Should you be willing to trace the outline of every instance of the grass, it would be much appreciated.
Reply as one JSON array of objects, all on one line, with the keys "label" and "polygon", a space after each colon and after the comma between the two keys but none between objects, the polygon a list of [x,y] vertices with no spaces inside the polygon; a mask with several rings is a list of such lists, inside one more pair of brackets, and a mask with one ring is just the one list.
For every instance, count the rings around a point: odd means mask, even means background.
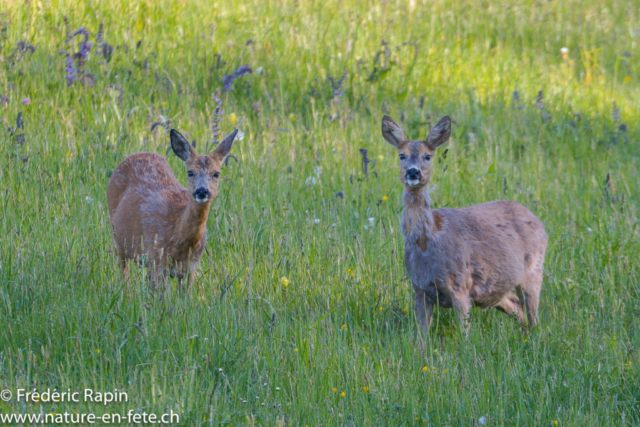
[{"label": "grass", "polygon": [[[120,412],[179,413],[181,425],[635,425],[640,424],[640,314],[639,163],[640,29],[633,1],[496,1],[418,2],[295,1],[211,2],[202,1],[20,2],[0,1],[0,78],[2,134],[0,150],[0,386],[7,388],[125,390],[128,403],[0,403],[2,413]],[[426,137],[429,126],[446,113],[455,121],[451,142],[437,154],[432,195],[437,206],[461,207],[496,199],[519,200],[542,219],[550,235],[538,330],[524,336],[515,321],[498,312],[473,309],[470,339],[460,338],[452,310],[436,310],[428,350],[419,352],[411,286],[403,266],[403,238],[400,230],[401,192],[395,151],[382,140],[379,128],[383,112],[401,120],[410,138]],[[133,268],[131,283],[124,284],[112,249],[105,191],[112,169],[129,154],[143,150],[166,154],[178,179],[186,181],[185,169],[169,150],[165,127],[175,127],[196,142],[200,153],[211,143],[217,92],[223,105],[219,128],[226,134],[236,126],[246,135],[233,152],[208,223],[209,238],[196,283],[187,296],[172,295],[166,305],[151,297],[142,267]],[[65,53],[79,52],[82,34],[65,43],[68,34],[85,25],[94,44],[100,23],[112,55],[91,54],[68,86]],[[222,91],[222,78],[246,63],[254,69]],[[360,148],[368,149],[368,176],[364,173]]]}]

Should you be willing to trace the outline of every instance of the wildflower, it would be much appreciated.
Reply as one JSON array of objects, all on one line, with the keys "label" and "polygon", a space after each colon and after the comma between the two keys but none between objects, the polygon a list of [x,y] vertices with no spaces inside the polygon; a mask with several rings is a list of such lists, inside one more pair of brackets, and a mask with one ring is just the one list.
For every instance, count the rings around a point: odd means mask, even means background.
[{"label": "wildflower", "polygon": [[422,371],[424,372],[428,371],[429,368],[427,366],[423,366]]},{"label": "wildflower", "polygon": [[364,386],[363,389],[366,393],[367,392],[369,391],[369,387],[368,386]]},{"label": "wildflower", "polygon": [[372,228],[375,224],[375,219],[374,217],[370,217],[371,218],[368,218],[369,224]]},{"label": "wildflower", "polygon": [[236,114],[235,113],[231,113],[229,116],[230,121],[234,126],[237,123],[238,119]]},{"label": "wildflower", "polygon": [[567,60],[569,56],[569,49],[566,47],[562,47],[560,51],[562,56],[562,59]]},{"label": "wildflower", "polygon": [[280,388],[278,387],[277,386],[275,390],[277,391],[280,391]]},{"label": "wildflower", "polygon": [[296,119],[295,113],[294,115],[292,112],[289,116],[289,120],[292,122],[294,122]]},{"label": "wildflower", "polygon": [[219,141],[219,134],[220,136],[219,127],[219,123],[221,118],[225,111],[222,108],[222,101],[218,95],[214,92],[213,97],[216,104],[216,107],[214,111],[214,116],[212,125],[212,129],[214,136],[212,143],[216,145]]},{"label": "wildflower", "polygon": [[444,369],[443,372],[443,374],[446,374],[448,371],[448,369]]},{"label": "wildflower", "polygon": [[256,71],[258,75],[262,75],[263,73],[263,67],[258,67]]},{"label": "wildflower", "polygon": [[23,104],[28,106],[29,105],[31,101],[30,102],[30,98],[26,97],[28,98],[24,98],[22,101]]},{"label": "wildflower", "polygon": [[334,393],[337,392],[337,388],[334,387],[333,390]]},{"label": "wildflower", "polygon": [[407,314],[408,313],[408,309],[406,308],[404,308],[403,311],[404,314]]},{"label": "wildflower", "polygon": [[67,57],[66,61],[66,65],[65,69],[67,74],[65,78],[66,78],[67,83],[67,87],[70,87],[76,80],[76,72],[75,67],[73,61],[71,57]]},{"label": "wildflower", "polygon": [[234,81],[245,74],[249,74],[253,72],[252,68],[247,65],[243,65],[236,70],[230,75],[225,75],[222,80],[224,86],[224,90],[227,91],[231,89]]},{"label": "wildflower", "polygon": [[525,338],[524,341],[526,344],[528,342],[528,338]]},{"label": "wildflower", "polygon": [[298,353],[296,352],[298,352],[298,348],[294,348],[294,352]]},{"label": "wildflower", "polygon": [[629,82],[631,81],[631,77],[630,76],[626,76],[624,80],[625,82]]},{"label": "wildflower", "polygon": [[282,277],[281,280],[282,285],[286,288],[286,286],[287,288],[290,282],[288,278],[286,277]]},{"label": "wildflower", "polygon": [[219,368],[219,372],[222,373],[223,371],[223,369],[221,368]]},{"label": "wildflower", "polygon": [[345,330],[347,327],[346,323],[345,325],[344,323],[341,327],[342,330]]},{"label": "wildflower", "polygon": [[320,219],[314,219],[314,222],[315,224],[319,224],[321,222]]},{"label": "wildflower", "polygon": [[247,271],[249,271],[249,267],[247,265],[246,270]]},{"label": "wildflower", "polygon": [[100,354],[100,350],[98,349],[96,349],[96,354],[100,355],[98,354]]},{"label": "wildflower", "polygon": [[486,424],[486,418],[487,417],[483,416],[478,419],[478,423],[479,425],[483,425]]},{"label": "wildflower", "polygon": [[347,271],[349,275],[350,274],[351,277],[355,277],[355,273],[354,273],[353,269],[349,268]]},{"label": "wildflower", "polygon": [[93,199],[89,196],[88,195],[85,197],[85,201],[90,204],[91,202],[92,204]]},{"label": "wildflower", "polygon": [[312,176],[311,176],[307,178],[305,182],[306,185],[314,185],[318,182],[317,181],[316,177]]},{"label": "wildflower", "polygon": [[382,155],[378,155],[378,160],[382,161],[383,159],[384,161],[384,156]]},{"label": "wildflower", "polygon": [[558,425],[558,421],[556,420],[554,420],[553,424],[556,425]]},{"label": "wildflower", "polygon": [[388,196],[387,195],[383,195],[382,199],[383,201],[387,201],[388,200]]},{"label": "wildflower", "polygon": [[380,305],[379,310],[382,311],[383,309],[382,305],[381,307]]},{"label": "wildflower", "polygon": [[345,397],[346,395],[346,394],[344,391],[340,393],[341,398],[342,397]]}]

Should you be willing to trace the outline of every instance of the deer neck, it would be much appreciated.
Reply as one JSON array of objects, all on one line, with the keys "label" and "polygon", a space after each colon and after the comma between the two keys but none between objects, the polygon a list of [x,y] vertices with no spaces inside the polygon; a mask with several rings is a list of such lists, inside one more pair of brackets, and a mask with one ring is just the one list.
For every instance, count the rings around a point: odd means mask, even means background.
[{"label": "deer neck", "polygon": [[205,234],[206,230],[206,223],[208,216],[210,205],[210,201],[205,203],[198,203],[191,199],[187,204],[184,211],[181,216],[178,228],[178,235],[182,244],[189,246],[195,246],[201,241]]},{"label": "deer neck", "polygon": [[431,208],[431,202],[427,186],[425,186],[415,191],[405,189],[403,196],[403,204],[404,208],[403,215],[403,231],[407,240],[416,240],[419,246],[425,251],[428,241],[432,240],[437,231],[437,225],[434,216],[434,212]]}]

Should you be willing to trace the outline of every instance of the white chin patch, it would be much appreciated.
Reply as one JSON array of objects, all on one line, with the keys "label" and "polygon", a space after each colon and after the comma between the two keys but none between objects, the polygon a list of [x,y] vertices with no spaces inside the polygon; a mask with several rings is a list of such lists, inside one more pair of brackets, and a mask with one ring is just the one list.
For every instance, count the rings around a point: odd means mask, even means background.
[{"label": "white chin patch", "polygon": [[205,203],[210,199],[208,198],[195,198],[196,202],[201,203]]},{"label": "white chin patch", "polygon": [[408,180],[406,181],[409,186],[416,186],[420,184],[420,180]]}]

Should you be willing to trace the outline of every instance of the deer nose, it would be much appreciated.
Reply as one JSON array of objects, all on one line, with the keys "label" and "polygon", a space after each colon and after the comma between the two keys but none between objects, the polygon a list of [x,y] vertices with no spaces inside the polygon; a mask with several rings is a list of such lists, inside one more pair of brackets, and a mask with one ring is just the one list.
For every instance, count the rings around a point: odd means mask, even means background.
[{"label": "deer nose", "polygon": [[422,176],[420,170],[416,168],[411,168],[407,170],[406,174],[406,178],[409,180],[421,180]]},{"label": "deer nose", "polygon": [[194,198],[199,199],[208,199],[211,195],[210,191],[207,188],[201,187],[195,190],[193,194]]}]

